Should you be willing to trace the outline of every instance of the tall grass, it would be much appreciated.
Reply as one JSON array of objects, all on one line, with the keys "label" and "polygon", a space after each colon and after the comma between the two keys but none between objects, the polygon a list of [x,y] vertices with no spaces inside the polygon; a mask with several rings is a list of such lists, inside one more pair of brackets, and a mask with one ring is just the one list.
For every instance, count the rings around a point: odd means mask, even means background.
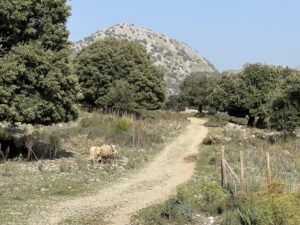
[{"label": "tall grass", "polygon": [[114,144],[118,145],[122,148],[140,148],[149,149],[156,145],[164,142],[167,138],[175,135],[181,128],[182,124],[186,122],[185,116],[177,113],[157,112],[147,112],[147,115],[142,119],[137,119],[132,116],[125,116],[119,117],[115,115],[107,114],[92,113],[82,112],[77,126],[64,129],[56,130],[56,135],[60,137],[63,143],[61,147],[76,151],[80,153],[85,153],[91,145],[98,145],[102,142],[109,144]]}]

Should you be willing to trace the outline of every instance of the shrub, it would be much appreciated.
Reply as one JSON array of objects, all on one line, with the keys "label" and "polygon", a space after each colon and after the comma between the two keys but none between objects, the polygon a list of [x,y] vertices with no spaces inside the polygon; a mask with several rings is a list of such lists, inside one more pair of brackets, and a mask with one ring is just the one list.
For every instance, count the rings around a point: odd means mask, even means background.
[{"label": "shrub", "polygon": [[236,210],[229,210],[224,213],[224,217],[222,223],[222,225],[241,225],[240,216]]},{"label": "shrub", "polygon": [[201,184],[200,189],[201,196],[202,202],[202,206],[204,210],[212,214],[222,213],[225,210],[228,203],[229,197],[229,193],[221,187],[218,183],[214,182],[210,182],[208,181]]},{"label": "shrub", "polygon": [[238,202],[238,208],[240,216],[241,221],[246,225],[293,225],[300,224],[300,217],[299,213],[300,205],[300,195],[295,193],[290,193],[284,192],[284,186],[282,182],[275,181],[264,190],[263,191],[251,194],[246,200]]},{"label": "shrub", "polygon": [[178,221],[191,221],[192,219],[192,212],[191,210],[185,201],[181,201],[180,199],[176,198],[174,199],[169,199],[165,204],[165,206],[161,215],[169,220],[175,219]]},{"label": "shrub", "polygon": [[300,224],[299,210],[300,208],[300,197],[293,194],[288,194],[276,195],[273,194],[266,196],[261,199],[258,205],[258,225],[291,225]]},{"label": "shrub", "polygon": [[133,124],[133,123],[132,119],[131,119],[127,117],[123,117],[116,122],[115,131],[117,133],[125,133],[129,131]]},{"label": "shrub", "polygon": [[212,145],[219,144],[223,141],[218,137],[213,135],[211,135],[209,136],[205,138],[204,137],[203,144],[208,145]]}]

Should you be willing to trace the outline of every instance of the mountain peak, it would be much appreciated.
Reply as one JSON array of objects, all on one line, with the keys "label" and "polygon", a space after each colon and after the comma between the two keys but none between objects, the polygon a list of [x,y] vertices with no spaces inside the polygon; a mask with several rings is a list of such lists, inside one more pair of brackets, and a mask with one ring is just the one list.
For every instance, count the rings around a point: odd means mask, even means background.
[{"label": "mountain peak", "polygon": [[122,38],[142,44],[150,55],[155,65],[161,68],[165,71],[169,95],[178,93],[180,85],[186,76],[197,74],[210,74],[217,71],[211,63],[186,44],[182,42],[179,42],[164,35],[153,31],[149,29],[137,27],[136,25],[123,22],[121,22],[111,27],[98,31],[80,41],[73,43],[73,55],[75,55],[83,48],[89,45],[98,39],[102,39],[107,37]]}]

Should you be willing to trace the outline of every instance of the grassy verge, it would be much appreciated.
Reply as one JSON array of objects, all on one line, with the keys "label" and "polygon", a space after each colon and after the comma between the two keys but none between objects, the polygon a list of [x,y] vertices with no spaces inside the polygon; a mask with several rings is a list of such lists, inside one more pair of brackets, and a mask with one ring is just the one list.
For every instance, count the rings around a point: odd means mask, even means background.
[{"label": "grassy verge", "polygon": [[[195,175],[191,181],[177,188],[177,194],[164,203],[152,206],[142,210],[132,217],[132,224],[135,225],[173,224],[171,225],[188,224],[208,224],[207,219],[208,215],[216,216],[216,220],[215,224],[230,225],[295,225],[300,224],[299,212],[300,208],[300,153],[299,149],[300,139],[295,137],[287,137],[275,132],[243,128],[239,126],[228,126],[211,128],[205,142],[200,147],[200,154]],[[225,146],[225,151],[226,159],[238,175],[239,173],[239,152],[241,149],[244,153],[246,186],[246,193],[240,193],[238,184],[235,184],[233,178],[229,176],[229,185],[227,189],[223,189],[220,185],[220,150],[221,146]],[[266,175],[265,152],[270,151],[273,176],[273,182],[269,185],[266,184]],[[233,193],[236,185],[237,192]]]},{"label": "grassy verge", "polygon": [[[226,126],[229,122],[234,124],[241,125],[247,125],[247,119],[245,118],[239,118],[231,116],[225,113],[216,113],[218,114],[210,115],[206,115],[208,118],[208,122],[205,123],[205,126],[210,127],[222,127]],[[204,116],[203,114],[202,116]]]},{"label": "grassy verge", "polygon": [[[47,127],[31,127],[29,132],[33,141],[33,149],[41,152],[35,155],[50,156],[49,150],[54,148],[39,149],[39,143],[43,143],[48,146],[54,146],[58,149],[72,151],[76,157],[66,158],[54,158],[51,160],[46,157],[36,161],[25,161],[21,158],[17,158],[0,163],[0,219],[4,224],[8,224],[17,218],[12,215],[18,215],[19,221],[25,221],[31,211],[42,210],[43,206],[45,202],[53,202],[77,196],[82,196],[93,192],[97,192],[100,188],[138,168],[150,159],[161,150],[164,144],[171,138],[177,135],[187,123],[186,116],[177,113],[151,112],[141,120],[136,120],[130,117],[119,117],[112,115],[106,115],[98,113],[92,113],[82,112],[79,120],[70,124],[63,124]],[[88,150],[90,146],[99,145],[100,142],[119,145],[121,150],[115,161],[112,165],[94,164],[89,161]],[[53,157],[54,151],[51,153]]]}]

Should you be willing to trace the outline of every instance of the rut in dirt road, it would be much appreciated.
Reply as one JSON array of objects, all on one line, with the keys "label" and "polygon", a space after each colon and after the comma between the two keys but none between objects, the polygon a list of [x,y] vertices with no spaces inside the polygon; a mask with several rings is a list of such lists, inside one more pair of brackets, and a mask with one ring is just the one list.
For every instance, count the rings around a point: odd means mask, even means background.
[{"label": "rut in dirt road", "polygon": [[79,197],[74,199],[61,202],[51,206],[47,212],[39,212],[39,214],[31,217],[35,223],[43,225],[48,224],[54,225],[67,219],[95,212],[101,209],[112,208],[113,214],[108,217],[106,221],[111,221],[111,224],[120,225],[124,225],[129,223],[131,215],[141,209],[150,205],[166,199],[176,191],[176,186],[185,182],[190,179],[193,174],[195,166],[195,162],[189,161],[183,158],[198,153],[198,147],[207,134],[207,128],[202,125],[206,120],[194,118],[189,118],[191,123],[187,126],[184,132],[165,147],[160,154],[155,157],[154,160],[138,172],[130,175],[126,180],[119,181],[104,189],[100,190],[97,194],[85,197]]}]

